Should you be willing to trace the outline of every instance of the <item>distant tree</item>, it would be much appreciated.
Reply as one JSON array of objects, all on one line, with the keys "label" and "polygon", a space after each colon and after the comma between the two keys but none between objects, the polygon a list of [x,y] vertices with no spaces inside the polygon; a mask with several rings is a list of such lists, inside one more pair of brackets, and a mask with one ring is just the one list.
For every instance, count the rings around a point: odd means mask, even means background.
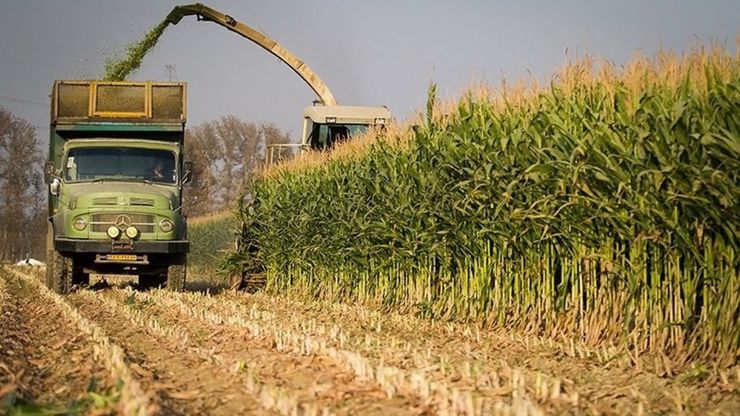
[{"label": "distant tree", "polygon": [[189,188],[185,195],[187,213],[191,216],[197,216],[222,210],[231,207],[237,199],[249,191],[249,185],[253,177],[262,165],[266,145],[274,143],[289,143],[289,136],[272,123],[245,122],[232,114],[216,120],[207,121],[189,129],[186,133],[185,143],[187,156],[193,163],[194,180],[189,184]]},{"label": "distant tree", "polygon": [[45,201],[46,195],[42,178],[42,166],[44,158],[40,149],[35,127],[23,119],[15,116],[9,111],[0,106],[0,260],[18,260],[28,255],[38,258],[44,258],[45,232]]},{"label": "distant tree", "polygon": [[215,136],[212,126],[208,122],[187,130],[185,140],[186,157],[193,163],[193,179],[187,186],[187,191],[184,195],[186,207],[185,211],[188,215],[195,216],[217,211],[217,202],[211,197],[218,184],[215,169],[211,168],[212,162],[218,159],[219,152],[217,146],[208,143],[208,139]]}]

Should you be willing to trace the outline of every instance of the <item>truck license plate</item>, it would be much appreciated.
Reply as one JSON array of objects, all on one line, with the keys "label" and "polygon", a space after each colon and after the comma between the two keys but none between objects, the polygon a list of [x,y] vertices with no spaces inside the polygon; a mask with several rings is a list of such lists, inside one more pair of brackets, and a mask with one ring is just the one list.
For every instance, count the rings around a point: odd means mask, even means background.
[{"label": "truck license plate", "polygon": [[106,256],[106,259],[110,261],[134,261],[138,260],[136,255],[128,254],[110,254]]}]

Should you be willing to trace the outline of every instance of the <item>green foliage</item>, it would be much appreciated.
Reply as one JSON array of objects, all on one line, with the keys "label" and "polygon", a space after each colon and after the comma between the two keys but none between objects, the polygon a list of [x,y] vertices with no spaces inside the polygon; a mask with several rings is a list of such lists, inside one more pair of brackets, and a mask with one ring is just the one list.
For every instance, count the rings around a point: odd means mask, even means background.
[{"label": "green foliage", "polygon": [[209,219],[196,220],[190,223],[188,229],[188,238],[190,242],[190,252],[188,256],[188,262],[189,266],[202,270],[215,269],[220,265],[227,250],[233,248],[236,225],[233,215],[227,215],[221,214]]},{"label": "green foliage", "polygon": [[315,168],[283,171],[253,184],[254,203],[239,208],[245,228],[241,250],[230,257],[230,267],[266,268],[273,291],[299,286],[320,296],[357,299],[376,298],[388,304],[417,305],[424,316],[468,318],[537,330],[577,335],[590,344],[623,342],[637,349],[665,350],[683,358],[703,356],[731,366],[740,343],[740,286],[737,250],[740,215],[740,67],[736,59],[713,59],[681,67],[681,82],[671,82],[648,67],[628,77],[611,76],[594,82],[590,75],[559,83],[526,99],[493,100],[466,95],[449,115],[434,115],[436,87],[430,87],[425,124],[414,130],[414,139],[407,148],[399,148],[392,137],[382,136],[357,159],[333,159]]},{"label": "green foliage", "polygon": [[0,409],[14,416],[31,416],[64,415],[69,416],[81,414],[95,413],[106,414],[110,412],[116,405],[120,399],[121,383],[115,388],[105,391],[99,391],[97,380],[92,378],[88,387],[87,396],[64,403],[40,403],[32,400],[28,400],[13,393],[6,396],[0,404]]}]

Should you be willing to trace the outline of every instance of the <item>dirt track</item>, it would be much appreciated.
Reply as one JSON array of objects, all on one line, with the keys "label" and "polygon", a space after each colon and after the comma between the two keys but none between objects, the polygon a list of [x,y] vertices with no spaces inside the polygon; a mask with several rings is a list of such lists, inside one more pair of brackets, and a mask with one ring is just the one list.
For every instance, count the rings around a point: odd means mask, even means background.
[{"label": "dirt track", "polygon": [[[160,290],[140,292],[124,288],[81,290],[61,298],[47,291],[32,273],[15,269],[0,270],[0,402],[13,399],[66,406],[72,399],[89,412],[110,411],[143,414],[411,414],[672,413],[677,412],[731,414],[740,412],[740,385],[737,373],[727,372],[698,381],[658,377],[628,365],[613,351],[597,351],[454,324],[430,322],[406,315],[382,313],[365,307],[330,304],[256,294],[224,292],[212,296],[198,292],[172,293]],[[93,397],[110,398],[110,403],[96,409]]]},{"label": "dirt track", "polygon": [[70,320],[49,302],[36,296],[34,289],[23,280],[3,274],[0,284],[0,308],[2,315],[0,322],[0,397],[12,394],[42,401],[66,402],[84,398],[91,382],[98,384],[97,391],[104,391],[111,387],[110,375],[104,364],[94,358],[95,343]]}]

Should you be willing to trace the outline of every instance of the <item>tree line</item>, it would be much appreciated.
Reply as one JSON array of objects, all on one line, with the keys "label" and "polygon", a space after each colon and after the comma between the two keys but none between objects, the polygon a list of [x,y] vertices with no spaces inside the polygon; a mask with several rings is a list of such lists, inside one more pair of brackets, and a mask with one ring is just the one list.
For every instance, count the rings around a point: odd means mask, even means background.
[{"label": "tree line", "polygon": [[[290,143],[290,136],[272,123],[248,122],[230,114],[215,120],[206,121],[187,130],[185,140],[186,158],[193,163],[193,181],[186,186],[184,211],[191,217],[204,215],[231,208],[237,199],[249,192],[249,183],[262,165],[267,144]],[[39,140],[35,126],[0,106],[0,262],[17,261],[29,257],[40,259],[45,257],[47,222],[47,190],[43,180],[43,165],[47,157],[46,140]]]},{"label": "tree line", "polygon": [[42,166],[46,156],[40,152],[39,141],[35,127],[23,119],[14,115],[7,109],[0,107],[0,261],[16,261],[31,256],[36,258],[43,257],[45,242],[45,232],[46,196],[42,174]]},{"label": "tree line", "polygon": [[185,212],[191,217],[215,213],[232,207],[237,198],[248,193],[251,180],[263,165],[264,155],[268,145],[290,143],[290,136],[272,123],[246,122],[235,116],[229,115],[215,120],[207,121],[187,130],[185,139],[186,157],[193,162],[193,179],[185,193]]}]

